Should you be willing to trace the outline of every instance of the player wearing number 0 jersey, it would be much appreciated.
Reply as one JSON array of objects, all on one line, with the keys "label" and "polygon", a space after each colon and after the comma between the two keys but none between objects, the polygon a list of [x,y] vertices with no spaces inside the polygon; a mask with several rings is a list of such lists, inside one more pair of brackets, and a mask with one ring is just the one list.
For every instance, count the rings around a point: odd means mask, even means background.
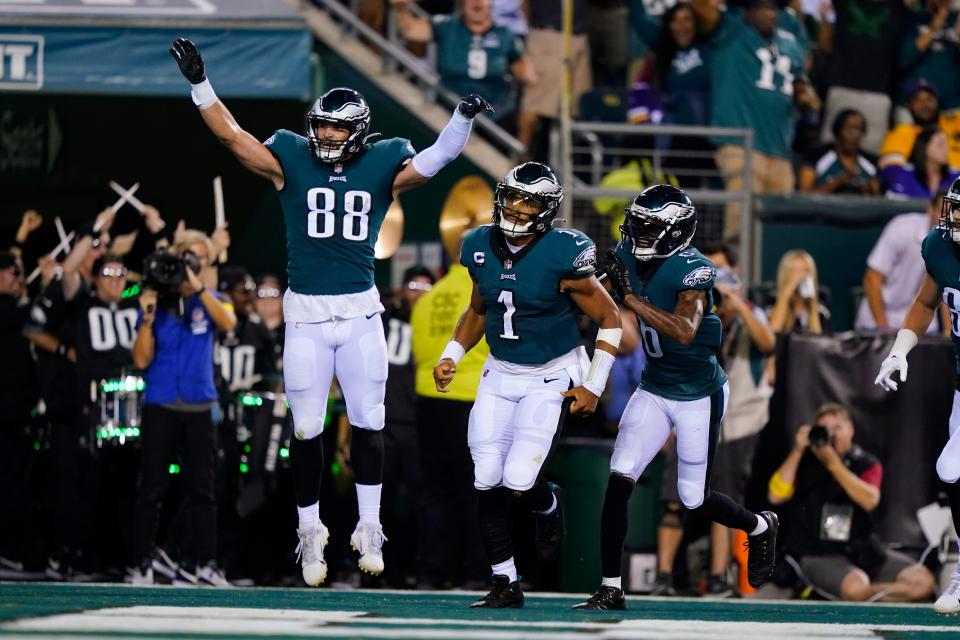
[{"label": "player wearing number 0 jersey", "polygon": [[[512,551],[510,513],[512,499],[537,515],[537,545],[541,561],[557,553],[563,532],[561,493],[539,476],[568,409],[575,414],[592,414],[603,391],[622,334],[617,306],[595,278],[595,248],[592,241],[580,231],[552,228],[564,195],[554,173],[546,166],[532,161],[513,168],[496,187],[492,225],[481,226],[464,237],[460,262],[468,269],[473,281],[472,298],[434,372],[437,388],[443,392],[456,371],[456,364],[484,335],[490,348],[468,424],[468,443],[474,463],[481,531],[494,579],[493,591],[470,606],[492,608],[522,607],[523,601]],[[601,326],[593,359],[589,361],[580,343],[578,320],[581,311]]]},{"label": "player wearing number 0 jersey", "polygon": [[[940,224],[929,232],[922,245],[921,251],[926,267],[926,273],[915,300],[909,309],[889,355],[883,360],[875,383],[890,391],[897,391],[898,383],[892,376],[899,373],[899,384],[907,380],[907,354],[918,343],[918,336],[926,332],[942,301],[948,308],[951,318],[951,338],[955,353],[956,388],[948,426],[949,438],[938,459],[936,467],[947,493],[956,530],[960,531],[960,430],[960,337],[960,178],[957,178],[942,197]],[[937,613],[950,614],[960,613],[960,560],[948,586],[933,605]]]},{"label": "player wearing number 0 jersey", "polygon": [[666,442],[672,429],[677,431],[678,493],[686,509],[699,509],[708,518],[725,526],[750,533],[749,580],[754,587],[763,583],[772,572],[778,518],[771,511],[756,515],[709,487],[710,473],[728,393],[727,378],[716,360],[721,342],[721,322],[713,310],[714,265],[697,250],[689,246],[697,226],[696,210],[684,191],[669,185],[657,185],[642,191],[626,210],[625,222],[620,228],[623,237],[616,250],[608,253],[607,277],[617,299],[637,316],[647,361],[638,387],[621,416],[601,518],[602,587],[576,609],[626,609],[620,574],[621,560],[627,528],[627,504],[635,483]]},{"label": "player wearing number 0 jersey", "polygon": [[362,570],[375,574],[383,572],[382,545],[386,539],[379,520],[383,459],[384,395],[388,367],[386,344],[379,314],[384,310],[374,285],[373,264],[375,241],[394,194],[422,185],[460,154],[469,138],[473,118],[482,111],[493,112],[486,100],[474,94],[462,99],[434,145],[416,154],[408,140],[396,138],[371,143],[370,110],[362,94],[347,88],[332,89],[318,99],[308,113],[305,136],[280,129],[263,144],[241,128],[211,88],[200,53],[192,42],[180,37],[169,51],[192,85],[191,95],[208,127],[248,170],[271,181],[278,192],[286,221],[289,287],[284,297],[286,332],[283,364],[285,389],[295,425],[291,457],[299,520],[299,552],[305,583],[315,587],[325,580],[327,569],[322,553],[330,535],[319,517],[319,490],[323,467],[322,433],[329,389],[335,374],[343,392],[352,429],[351,459],[356,483],[360,521],[351,537]]}]

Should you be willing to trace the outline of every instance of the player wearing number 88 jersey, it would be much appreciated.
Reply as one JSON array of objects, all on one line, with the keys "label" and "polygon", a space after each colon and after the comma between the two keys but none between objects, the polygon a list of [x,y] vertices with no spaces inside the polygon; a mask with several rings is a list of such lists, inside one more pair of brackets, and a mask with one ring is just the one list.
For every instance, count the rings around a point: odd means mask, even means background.
[{"label": "player wearing number 88 jersey", "polygon": [[333,88],[318,98],[308,113],[305,137],[280,129],[263,144],[240,127],[212,89],[201,54],[193,42],[179,37],[169,50],[191,87],[191,96],[207,126],[248,170],[271,181],[279,194],[287,230],[289,288],[284,297],[285,341],[283,362],[285,391],[294,421],[291,461],[299,520],[299,553],[305,582],[315,587],[325,580],[327,570],[322,551],[330,534],[319,519],[319,489],[323,466],[322,433],[330,384],[335,374],[343,392],[352,429],[351,460],[356,481],[360,520],[350,542],[360,554],[359,568],[376,575],[383,571],[382,545],[386,539],[378,518],[383,468],[384,397],[388,357],[382,324],[375,316],[383,311],[373,278],[374,244],[394,194],[421,186],[459,155],[467,143],[476,114],[494,111],[485,99],[475,94],[463,97],[434,144],[417,154],[404,138],[370,143],[370,108],[361,94],[349,88]]},{"label": "player wearing number 88 jersey", "polygon": [[[564,195],[553,171],[534,161],[515,167],[496,187],[493,217],[495,223],[474,229],[464,238],[460,261],[469,271],[473,281],[471,301],[434,371],[437,388],[442,393],[453,378],[457,361],[484,336],[490,348],[468,424],[468,443],[474,463],[481,531],[494,578],[494,590],[471,606],[493,608],[520,607],[523,603],[512,552],[509,500],[516,499],[526,509],[538,514],[537,543],[541,559],[548,559],[558,552],[563,531],[562,510],[557,491],[539,476],[566,413],[593,413],[618,347],[621,330],[618,309],[594,276],[595,250],[592,240],[577,230],[551,228]],[[579,339],[578,309],[600,325],[593,361],[588,363]]]}]

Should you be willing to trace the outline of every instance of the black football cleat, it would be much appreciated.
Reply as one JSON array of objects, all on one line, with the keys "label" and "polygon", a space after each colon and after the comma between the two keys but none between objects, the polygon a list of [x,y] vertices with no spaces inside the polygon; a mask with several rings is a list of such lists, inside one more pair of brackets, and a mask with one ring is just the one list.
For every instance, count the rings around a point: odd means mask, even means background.
[{"label": "black football cleat", "polygon": [[508,576],[496,575],[493,578],[494,587],[487,595],[471,604],[469,608],[522,608],[524,604],[524,597],[518,581],[510,582]]},{"label": "black football cleat", "polygon": [[675,588],[672,573],[666,572],[658,572],[656,577],[655,582],[649,595],[661,597],[675,597],[679,595]]},{"label": "black football cleat", "polygon": [[586,601],[571,607],[576,610],[616,610],[621,611],[627,609],[626,602],[622,589],[609,586],[601,586],[599,590],[595,593]]},{"label": "black football cleat", "polygon": [[777,535],[779,523],[777,515],[770,511],[764,511],[758,514],[767,521],[768,527],[764,532],[755,536],[748,536],[746,544],[748,551],[748,581],[751,587],[758,588],[764,584],[772,575],[775,564],[775,552]]},{"label": "black football cleat", "polygon": [[549,562],[555,560],[560,554],[563,539],[565,535],[564,512],[564,493],[562,488],[552,483],[547,483],[557,502],[556,509],[548,515],[536,514],[536,545],[538,558],[542,562]]}]

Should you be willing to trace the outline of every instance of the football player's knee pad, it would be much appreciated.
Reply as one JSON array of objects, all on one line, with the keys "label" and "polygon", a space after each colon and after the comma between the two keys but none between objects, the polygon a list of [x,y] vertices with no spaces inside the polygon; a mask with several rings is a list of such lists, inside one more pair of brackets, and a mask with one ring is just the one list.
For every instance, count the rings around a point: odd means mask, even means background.
[{"label": "football player's knee pad", "polygon": [[503,484],[511,490],[520,491],[526,491],[533,487],[539,474],[540,469],[540,465],[533,463],[531,459],[530,463],[524,462],[511,462],[506,465],[503,471]]},{"label": "football player's knee pad", "polygon": [[610,467],[611,472],[630,479],[635,482],[642,473],[641,464],[641,458],[640,443],[638,439],[631,438],[623,443],[624,446],[616,446],[611,458]]},{"label": "football player's knee pad", "polygon": [[379,431],[383,429],[385,424],[385,410],[383,394],[378,391],[374,391],[368,393],[359,404],[359,408],[354,412],[347,412],[357,414],[349,416],[354,425],[363,429],[375,431]]},{"label": "football player's knee pad", "polygon": [[682,505],[673,501],[667,501],[663,503],[663,510],[660,522],[660,526],[668,528],[678,529],[682,529],[684,525],[686,517],[686,512]]},{"label": "football player's knee pad", "polygon": [[939,478],[944,482],[950,484],[957,482],[960,477],[960,438],[951,437],[941,453],[937,461],[936,467]]},{"label": "football player's knee pad", "polygon": [[475,475],[475,488],[481,490],[494,488],[500,486],[503,480],[503,469],[499,459],[490,458],[488,459],[474,459]]},{"label": "football player's knee pad", "polygon": [[294,435],[297,440],[311,440],[319,436],[323,433],[325,417],[321,414],[319,417],[309,414],[306,416],[298,418],[296,413],[294,413]]},{"label": "football player's knee pad", "polygon": [[703,483],[683,479],[679,479],[677,487],[679,496],[685,508],[692,510],[701,506],[705,499],[705,489]]},{"label": "football player's knee pad", "polygon": [[307,395],[299,395],[295,393],[287,393],[287,399],[293,418],[294,436],[300,440],[310,440],[323,433],[326,414],[326,403],[317,398]]}]

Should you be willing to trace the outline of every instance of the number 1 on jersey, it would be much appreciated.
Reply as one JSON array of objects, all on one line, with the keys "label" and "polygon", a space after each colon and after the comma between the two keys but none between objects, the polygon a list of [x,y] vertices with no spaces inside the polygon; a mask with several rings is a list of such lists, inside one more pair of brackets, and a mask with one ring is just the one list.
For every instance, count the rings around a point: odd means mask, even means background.
[{"label": "number 1 on jersey", "polygon": [[498,301],[506,307],[503,317],[503,331],[500,335],[500,338],[510,340],[518,340],[519,336],[514,332],[513,319],[516,309],[514,305],[513,296],[513,292],[508,290],[501,290]]}]

